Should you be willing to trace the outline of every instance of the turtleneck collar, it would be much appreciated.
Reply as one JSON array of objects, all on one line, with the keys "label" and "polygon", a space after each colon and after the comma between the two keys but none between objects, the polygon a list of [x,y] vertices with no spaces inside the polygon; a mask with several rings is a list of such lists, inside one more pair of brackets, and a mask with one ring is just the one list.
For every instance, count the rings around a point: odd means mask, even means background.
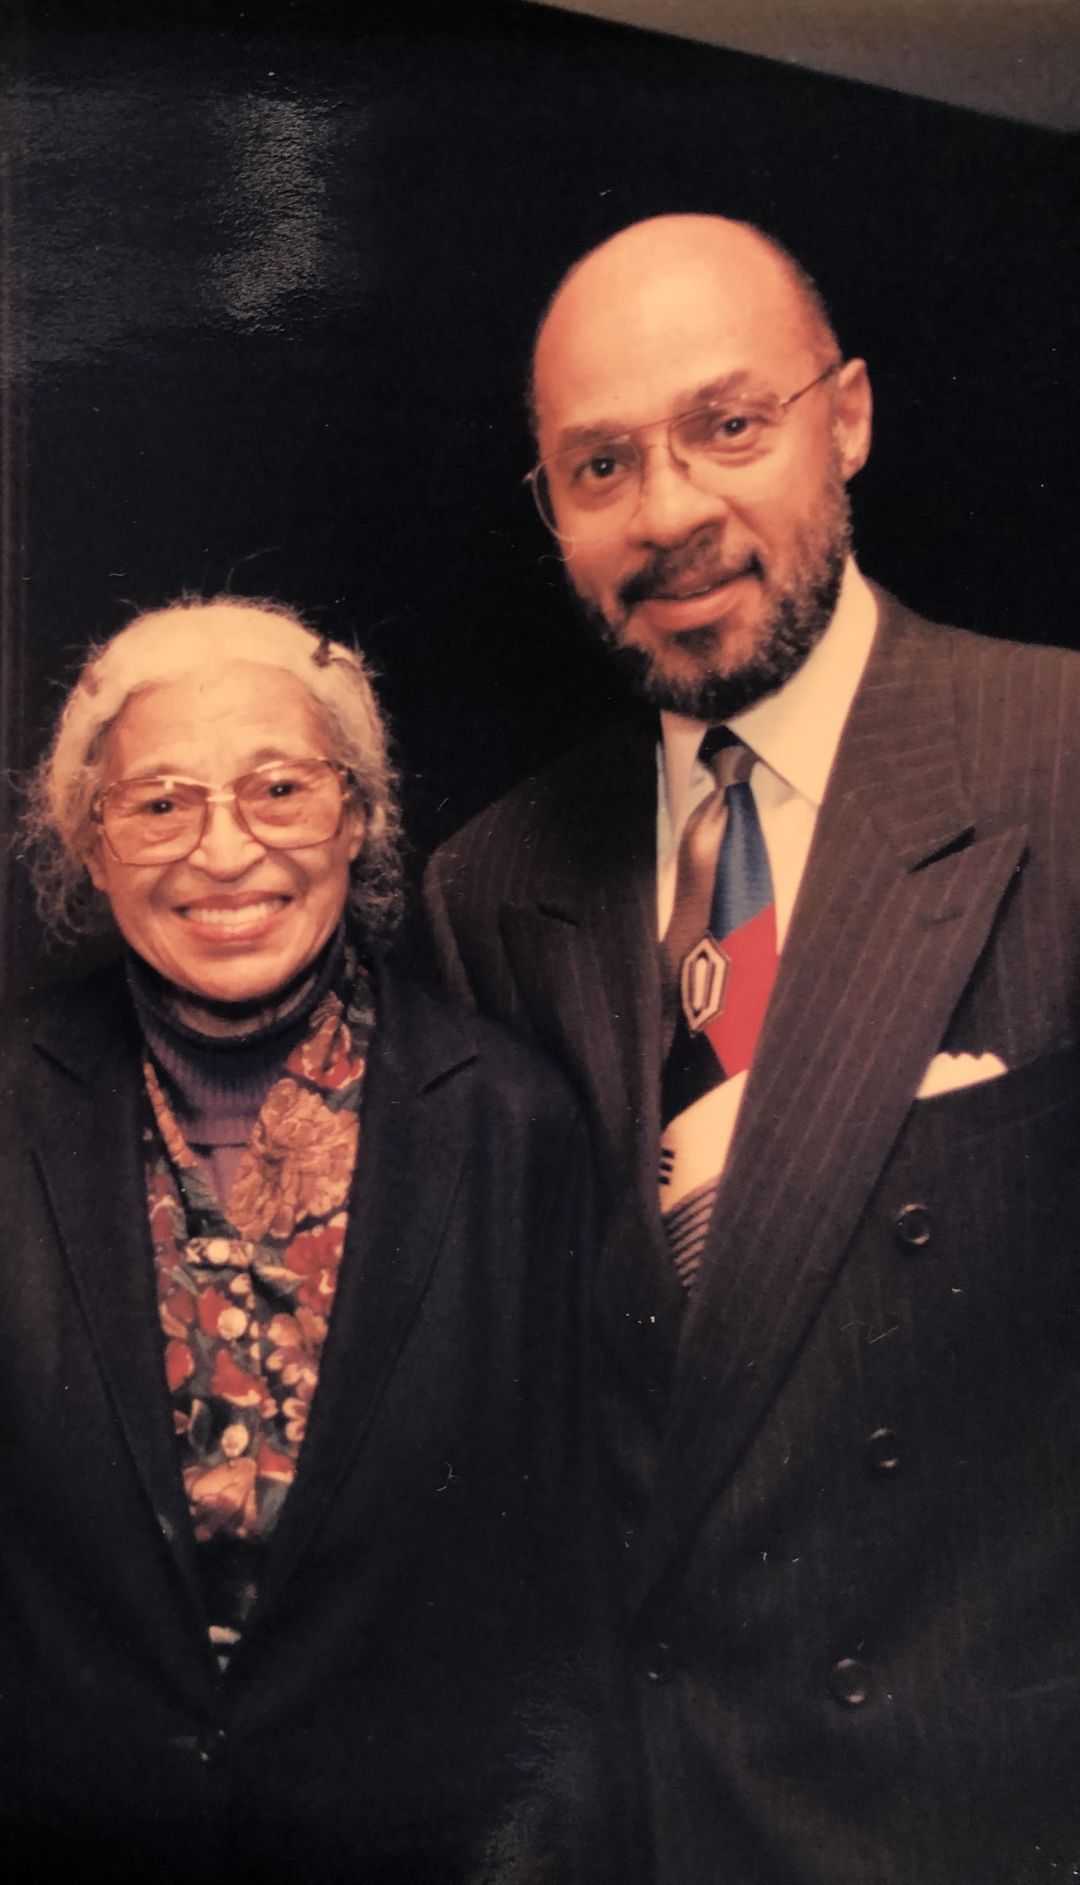
[{"label": "turtleneck collar", "polygon": [[276,992],[271,1000],[239,1005],[201,1004],[166,983],[138,957],[128,959],[127,978],[144,1038],[190,1144],[224,1196],[240,1151],[246,1145],[265,1098],[288,1057],[305,1032],[313,1010],[341,974],[345,961],[345,938],[343,925],[316,959],[288,988]]},{"label": "turtleneck collar", "polygon": [[212,1054],[260,1046],[302,1027],[338,974],[344,962],[345,928],[342,922],[318,956],[281,989],[252,1001],[229,1003],[206,1000],[170,984],[142,958],[129,952],[126,965],[127,982],[144,1032],[162,1033],[177,1046],[188,1047]]}]

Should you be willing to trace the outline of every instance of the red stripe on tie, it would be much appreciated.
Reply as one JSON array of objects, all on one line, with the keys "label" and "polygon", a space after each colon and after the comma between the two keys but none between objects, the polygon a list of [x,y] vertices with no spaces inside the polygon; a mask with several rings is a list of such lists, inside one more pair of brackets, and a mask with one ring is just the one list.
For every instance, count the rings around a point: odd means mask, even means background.
[{"label": "red stripe on tie", "polygon": [[725,986],[722,1011],[703,1029],[728,1078],[749,1068],[774,984],[777,960],[775,905],[770,903],[745,924],[722,939],[720,945],[731,962]]}]

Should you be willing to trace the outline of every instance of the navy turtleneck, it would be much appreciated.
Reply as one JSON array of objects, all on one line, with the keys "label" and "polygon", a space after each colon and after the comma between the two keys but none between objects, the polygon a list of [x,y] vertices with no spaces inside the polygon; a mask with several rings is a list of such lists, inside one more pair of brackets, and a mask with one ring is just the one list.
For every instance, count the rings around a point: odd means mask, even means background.
[{"label": "navy turtleneck", "polygon": [[223,1205],[236,1170],[266,1096],[293,1049],[302,1038],[312,1012],[336,978],[343,964],[345,935],[343,924],[312,963],[285,988],[253,1004],[204,1003],[169,984],[138,955],[128,956],[127,979],[143,1034],[181,1129]]}]

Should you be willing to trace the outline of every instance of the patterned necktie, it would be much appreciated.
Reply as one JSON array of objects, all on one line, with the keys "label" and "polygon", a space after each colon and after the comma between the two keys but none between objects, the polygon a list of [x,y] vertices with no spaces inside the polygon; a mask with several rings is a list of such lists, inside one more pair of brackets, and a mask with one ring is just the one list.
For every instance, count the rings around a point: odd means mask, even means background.
[{"label": "patterned necktie", "polygon": [[730,1108],[731,1096],[721,1093],[726,1082],[749,1068],[773,986],[777,959],[775,916],[770,868],[749,781],[755,757],[727,727],[707,732],[698,755],[717,780],[716,789],[690,814],[680,842],[673,913],[662,943],[666,1053],[661,1088],[660,1204],[673,1261],[687,1289],[696,1275],[720,1179],[722,1160],[715,1148],[720,1111]]}]

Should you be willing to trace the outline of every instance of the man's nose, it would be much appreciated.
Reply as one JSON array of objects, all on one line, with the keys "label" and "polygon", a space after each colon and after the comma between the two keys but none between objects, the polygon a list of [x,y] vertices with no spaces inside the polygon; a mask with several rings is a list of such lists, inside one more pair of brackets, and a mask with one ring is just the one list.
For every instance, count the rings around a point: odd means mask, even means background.
[{"label": "man's nose", "polygon": [[729,505],[723,495],[703,489],[694,480],[690,468],[666,439],[657,439],[642,448],[640,498],[633,522],[634,535],[644,544],[667,546],[682,541],[705,524],[722,521],[726,516]]},{"label": "man's nose", "polygon": [[189,856],[189,862],[208,874],[223,877],[239,876],[265,852],[266,847],[250,833],[242,822],[235,801],[218,800],[207,803],[205,826],[199,843]]}]

